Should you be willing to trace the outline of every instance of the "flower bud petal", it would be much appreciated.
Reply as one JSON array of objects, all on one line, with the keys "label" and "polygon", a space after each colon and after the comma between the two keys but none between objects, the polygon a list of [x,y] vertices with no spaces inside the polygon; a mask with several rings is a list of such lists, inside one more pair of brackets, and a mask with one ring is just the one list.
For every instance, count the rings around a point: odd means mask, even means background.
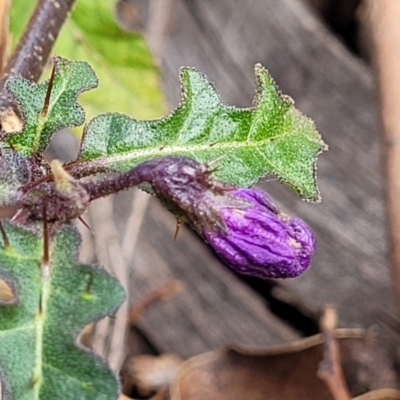
[{"label": "flower bud petal", "polygon": [[281,213],[272,201],[264,192],[254,189],[236,189],[229,194],[245,201],[248,205],[238,208],[221,206],[220,213],[226,227],[225,231],[203,228],[203,236],[225,263],[237,272],[262,278],[285,278],[299,276],[308,266],[315,247],[315,239],[311,230],[301,219],[287,216]]}]

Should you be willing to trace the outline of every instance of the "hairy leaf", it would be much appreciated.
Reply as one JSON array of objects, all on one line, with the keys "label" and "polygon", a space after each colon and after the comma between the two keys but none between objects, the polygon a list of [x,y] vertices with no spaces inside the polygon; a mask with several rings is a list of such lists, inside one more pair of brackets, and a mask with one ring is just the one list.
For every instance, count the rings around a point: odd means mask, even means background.
[{"label": "hairy leaf", "polygon": [[117,398],[118,388],[117,379],[104,362],[86,350],[78,347],[75,341],[80,330],[89,322],[104,316],[116,309],[123,299],[123,290],[114,278],[110,277],[105,271],[89,265],[84,265],[77,262],[77,253],[79,245],[78,233],[70,227],[65,226],[59,230],[52,242],[50,254],[50,261],[47,265],[42,262],[43,241],[34,235],[10,224],[6,224],[5,229],[9,242],[9,246],[0,240],[0,277],[13,289],[13,300],[8,303],[0,303],[0,372],[3,394],[7,400],[51,400],[59,398],[72,400],[83,399],[109,400]]},{"label": "hairy leaf", "polygon": [[86,161],[91,161],[106,170],[115,171],[124,171],[146,159],[171,155],[185,155],[202,162],[209,162],[218,159],[216,177],[222,180],[238,186],[250,186],[258,179],[267,174],[274,175],[289,186],[305,199],[317,201],[319,196],[315,180],[315,165],[317,156],[326,146],[316,131],[312,121],[304,116],[294,108],[290,99],[281,95],[267,71],[259,65],[255,66],[256,92],[253,108],[241,109],[225,105],[207,78],[195,70],[188,68],[183,69],[180,76],[183,90],[183,98],[180,106],[167,117],[152,121],[141,121],[119,114],[103,114],[92,120],[86,127],[79,157]]},{"label": "hairy leaf", "polygon": [[53,134],[62,128],[82,125],[85,119],[85,114],[82,108],[76,101],[79,93],[97,86],[97,79],[92,69],[87,63],[80,61],[71,61],[58,57],[54,57],[55,69],[53,84],[49,101],[47,113],[42,113],[44,105],[49,82],[48,81],[38,84],[32,82],[20,77],[11,78],[7,83],[7,88],[19,104],[23,118],[24,125],[22,132],[9,135],[8,141],[14,149],[27,156],[44,151],[48,145]]}]

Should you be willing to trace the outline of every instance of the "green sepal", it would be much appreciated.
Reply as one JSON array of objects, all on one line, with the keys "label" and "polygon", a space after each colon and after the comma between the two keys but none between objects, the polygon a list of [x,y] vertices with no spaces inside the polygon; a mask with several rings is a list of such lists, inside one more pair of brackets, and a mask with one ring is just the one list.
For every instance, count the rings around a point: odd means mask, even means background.
[{"label": "green sepal", "polygon": [[180,76],[183,96],[180,106],[165,118],[152,121],[138,121],[122,114],[103,114],[93,119],[86,127],[80,151],[80,159],[87,161],[92,161],[102,169],[121,172],[129,169],[146,159],[171,155],[185,155],[193,158],[200,162],[208,162],[218,159],[216,177],[237,186],[244,187],[252,185],[261,177],[267,174],[271,174],[287,184],[303,198],[312,201],[319,201],[319,194],[315,179],[316,159],[318,154],[326,148],[312,121],[304,116],[293,107],[292,100],[280,94],[268,72],[260,65],[255,65],[256,91],[253,108],[241,109],[225,105],[212,85],[205,76],[191,68],[182,68]]},{"label": "green sepal", "polygon": [[81,106],[77,104],[77,96],[82,92],[96,87],[98,82],[93,70],[86,62],[78,61],[71,61],[58,57],[54,57],[55,68],[53,84],[46,114],[42,113],[45,102],[49,81],[37,84],[20,77],[11,78],[7,83],[7,88],[19,105],[23,121],[23,128],[21,132],[12,134],[7,137],[7,142],[16,150],[27,156],[38,152],[42,152],[46,149],[53,134],[63,128],[82,125],[85,119],[85,114]]},{"label": "green sepal", "polygon": [[102,360],[77,344],[77,336],[86,324],[112,313],[124,299],[124,292],[120,284],[105,271],[94,266],[78,263],[77,257],[80,241],[78,233],[71,226],[63,226],[52,240],[50,252],[50,274],[47,274],[42,261],[43,251],[43,240],[33,234],[7,222],[4,228],[10,245],[5,247],[4,241],[0,239],[0,278],[6,281],[12,289],[14,296],[13,302],[0,303],[0,376],[4,395],[6,400],[52,400],[59,398],[66,400],[109,400],[117,398],[119,390],[117,377]]}]

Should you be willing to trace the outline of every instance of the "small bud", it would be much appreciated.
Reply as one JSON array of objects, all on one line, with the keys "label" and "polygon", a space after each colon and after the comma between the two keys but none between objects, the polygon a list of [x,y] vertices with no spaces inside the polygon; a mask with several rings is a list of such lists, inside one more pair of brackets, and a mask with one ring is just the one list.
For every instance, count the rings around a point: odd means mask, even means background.
[{"label": "small bud", "polygon": [[68,173],[62,166],[61,162],[55,159],[51,161],[50,166],[52,174],[53,172],[55,186],[58,193],[73,203],[79,215],[85,211],[89,204],[89,196],[84,188],[70,175]]},{"label": "small bud", "polygon": [[54,178],[54,182],[44,182],[38,186],[31,189],[22,195],[21,202],[23,209],[24,217],[34,220],[44,219],[44,207],[47,221],[52,222],[59,221],[64,222],[79,217],[87,208],[90,201],[90,197],[85,188],[65,171],[58,160],[53,160],[50,165]]},{"label": "small bud", "polygon": [[280,212],[269,197],[264,192],[254,189],[238,189],[231,192],[229,196],[244,202],[242,206],[236,207],[229,204],[219,206],[219,211],[226,228],[223,230],[204,227],[203,236],[225,263],[237,272],[262,278],[286,278],[298,276],[307,268],[315,248],[315,239],[311,230],[300,218],[290,217]]}]

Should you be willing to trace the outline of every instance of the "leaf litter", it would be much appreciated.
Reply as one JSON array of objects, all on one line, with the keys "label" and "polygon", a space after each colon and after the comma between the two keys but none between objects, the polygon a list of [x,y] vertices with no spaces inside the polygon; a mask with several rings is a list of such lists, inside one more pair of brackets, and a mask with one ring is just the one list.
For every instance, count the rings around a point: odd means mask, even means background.
[{"label": "leaf litter", "polygon": [[[181,363],[172,355],[148,356],[134,356],[130,358],[131,369],[125,369],[125,374],[131,374],[130,379],[138,384],[148,383],[162,371],[163,377],[171,377],[170,382],[164,381],[154,396],[141,398],[180,400],[264,400],[400,400],[400,391],[396,390],[396,377],[387,353],[379,344],[374,332],[352,328],[335,328],[335,312],[328,308],[321,322],[321,333],[277,347],[252,349],[238,345],[229,346],[195,356]],[[128,395],[129,389],[125,388],[124,392]],[[153,392],[158,388],[152,385]],[[165,389],[169,382],[169,391]],[[150,391],[141,393],[149,395]],[[343,390],[337,390],[340,385]]]}]

